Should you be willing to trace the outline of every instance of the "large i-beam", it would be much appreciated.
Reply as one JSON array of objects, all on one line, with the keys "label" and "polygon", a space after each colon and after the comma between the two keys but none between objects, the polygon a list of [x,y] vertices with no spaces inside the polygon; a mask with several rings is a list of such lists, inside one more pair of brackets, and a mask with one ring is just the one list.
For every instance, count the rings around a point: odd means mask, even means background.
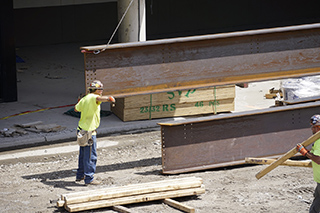
[{"label": "large i-beam", "polygon": [[312,135],[309,122],[312,115],[320,113],[320,102],[302,104],[285,106],[259,110],[221,115],[214,115],[200,118],[161,123],[162,145],[162,169],[164,174],[174,174],[241,164],[245,162],[245,157],[277,157],[283,154],[308,138]]},{"label": "large i-beam", "polygon": [[87,84],[94,79],[100,79],[105,85],[105,92],[116,96],[168,91],[238,83],[259,81],[320,74],[320,24],[305,25],[248,31],[181,38],[119,44],[82,47],[81,49],[84,53],[86,78]]}]

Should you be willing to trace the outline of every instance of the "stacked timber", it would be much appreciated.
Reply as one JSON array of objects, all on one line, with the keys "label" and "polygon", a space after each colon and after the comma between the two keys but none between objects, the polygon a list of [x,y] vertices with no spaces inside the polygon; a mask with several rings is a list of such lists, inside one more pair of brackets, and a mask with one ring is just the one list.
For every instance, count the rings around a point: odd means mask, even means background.
[{"label": "stacked timber", "polygon": [[104,188],[86,191],[76,192],[62,195],[57,204],[58,207],[63,207],[70,212],[75,212],[94,209],[110,207],[117,207],[123,205],[142,202],[160,200],[165,200],[169,202],[171,198],[188,196],[197,195],[205,193],[205,189],[202,184],[203,182],[201,178],[191,177],[186,178],[167,180],[154,182],[135,184],[125,186]]},{"label": "stacked timber", "polygon": [[142,95],[136,95],[118,98],[116,100],[116,105],[110,109],[116,115],[123,121],[145,120],[149,119],[170,117],[209,114],[215,114],[219,112],[229,112],[234,110],[235,89],[235,85],[229,85],[225,86],[219,86],[215,87],[175,91]]}]

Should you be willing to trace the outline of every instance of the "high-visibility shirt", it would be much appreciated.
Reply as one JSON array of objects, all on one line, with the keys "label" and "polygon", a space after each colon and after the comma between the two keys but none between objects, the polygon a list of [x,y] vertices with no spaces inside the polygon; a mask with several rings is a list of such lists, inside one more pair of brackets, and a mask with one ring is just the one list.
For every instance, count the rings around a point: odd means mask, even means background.
[{"label": "high-visibility shirt", "polygon": [[96,99],[99,95],[92,93],[90,93],[84,97],[76,104],[75,109],[80,112],[81,112],[81,116],[79,122],[79,127],[87,131],[91,131],[95,130],[99,127],[100,123],[100,106],[101,102],[97,102]]},{"label": "high-visibility shirt", "polygon": [[[318,183],[320,183],[320,165],[319,165],[313,161],[312,160],[312,164],[314,180]],[[309,151],[315,155],[320,156],[320,139],[318,139],[313,145],[311,151]]]}]

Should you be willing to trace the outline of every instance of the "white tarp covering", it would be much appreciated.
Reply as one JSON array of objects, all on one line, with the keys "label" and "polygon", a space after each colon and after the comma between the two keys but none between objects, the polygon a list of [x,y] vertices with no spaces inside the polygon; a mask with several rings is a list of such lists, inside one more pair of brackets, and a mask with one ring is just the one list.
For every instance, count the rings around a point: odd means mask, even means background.
[{"label": "white tarp covering", "polygon": [[320,76],[307,76],[309,77],[293,78],[287,79],[282,81],[281,84],[281,89],[283,93],[283,99],[286,101],[291,101],[297,99],[311,97],[316,96],[320,96]]}]

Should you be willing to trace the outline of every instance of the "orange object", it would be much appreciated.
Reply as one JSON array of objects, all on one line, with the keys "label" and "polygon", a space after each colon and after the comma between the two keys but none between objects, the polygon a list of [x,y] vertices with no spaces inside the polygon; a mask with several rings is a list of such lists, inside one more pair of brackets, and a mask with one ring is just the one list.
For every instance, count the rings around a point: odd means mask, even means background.
[{"label": "orange object", "polygon": [[304,156],[309,152],[303,145],[299,144],[297,144],[297,151],[299,152]]},{"label": "orange object", "polygon": [[113,96],[109,96],[108,100],[109,98],[109,102],[110,101],[114,103],[115,102],[115,98]]}]

